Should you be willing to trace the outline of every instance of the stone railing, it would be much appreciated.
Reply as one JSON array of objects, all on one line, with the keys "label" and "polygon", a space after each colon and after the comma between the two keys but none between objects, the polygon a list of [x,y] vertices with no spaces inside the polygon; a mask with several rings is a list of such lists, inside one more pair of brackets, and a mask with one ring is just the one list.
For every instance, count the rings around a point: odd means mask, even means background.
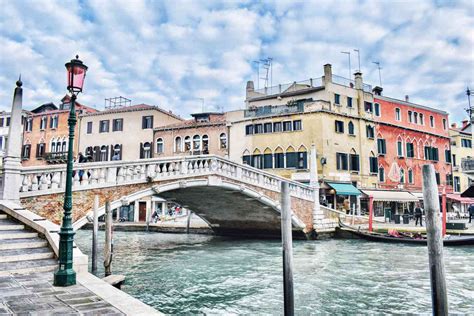
[{"label": "stone railing", "polygon": [[[250,166],[236,163],[218,156],[208,155],[204,156],[176,157],[144,159],[132,161],[117,161],[74,164],[73,185],[73,191],[85,190],[149,182],[168,180],[177,180],[200,176],[217,175],[231,179],[241,183],[279,192],[281,181],[289,182],[291,195],[308,200],[313,200],[313,189],[305,184],[289,180]],[[20,197],[26,197],[64,192],[66,179],[66,165],[57,165],[53,166],[46,166],[24,167],[21,171],[21,178]]]}]

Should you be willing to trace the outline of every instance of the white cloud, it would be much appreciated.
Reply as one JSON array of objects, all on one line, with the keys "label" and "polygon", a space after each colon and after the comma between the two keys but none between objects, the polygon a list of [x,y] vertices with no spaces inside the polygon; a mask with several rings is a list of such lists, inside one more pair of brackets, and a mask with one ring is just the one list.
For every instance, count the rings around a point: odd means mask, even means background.
[{"label": "white cloud", "polygon": [[159,105],[184,115],[200,110],[200,98],[204,98],[208,109],[235,109],[243,106],[246,81],[256,78],[255,60],[270,56],[274,59],[273,84],[304,80],[321,76],[324,63],[332,63],[335,74],[348,76],[347,56],[339,52],[352,51],[352,72],[357,68],[357,60],[353,48],[360,48],[365,82],[378,84],[378,73],[372,61],[381,61],[384,94],[400,98],[408,93],[415,102],[450,110],[453,115],[450,121],[462,119],[465,85],[473,85],[474,29],[473,2],[467,1],[442,3],[426,1],[340,1],[311,1],[299,2],[278,0],[265,2],[241,1],[152,1],[140,0],[86,1],[70,0],[64,1],[0,0],[0,108],[7,111],[11,103],[12,92],[19,73],[23,75],[25,107],[31,108],[45,102],[58,102],[65,93],[65,76],[64,63],[78,54],[89,67],[84,94],[79,97],[83,103],[102,107],[104,98],[121,95],[132,99],[134,103],[144,102]]}]

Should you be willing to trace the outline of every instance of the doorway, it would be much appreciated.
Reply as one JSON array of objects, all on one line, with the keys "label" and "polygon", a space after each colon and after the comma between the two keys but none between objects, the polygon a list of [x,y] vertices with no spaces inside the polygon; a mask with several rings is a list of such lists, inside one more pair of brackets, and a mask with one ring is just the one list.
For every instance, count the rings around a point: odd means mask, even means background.
[{"label": "doorway", "polygon": [[145,222],[146,220],[146,202],[139,202],[139,222]]}]

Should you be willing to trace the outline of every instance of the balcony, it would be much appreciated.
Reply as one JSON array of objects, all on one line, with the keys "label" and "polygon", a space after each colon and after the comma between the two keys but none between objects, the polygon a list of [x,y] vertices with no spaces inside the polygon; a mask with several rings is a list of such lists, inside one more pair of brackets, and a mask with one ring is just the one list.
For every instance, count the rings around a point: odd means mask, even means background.
[{"label": "balcony", "polygon": [[48,152],[43,155],[45,161],[50,164],[62,164],[67,162],[67,152]]},{"label": "balcony", "polygon": [[463,158],[461,164],[461,166],[463,173],[470,174],[474,174],[474,158]]},{"label": "balcony", "polygon": [[290,105],[272,106],[265,106],[257,107],[253,109],[245,110],[244,113],[244,117],[259,117],[277,115],[281,114],[294,113],[300,113],[304,112],[304,102],[298,102]]}]

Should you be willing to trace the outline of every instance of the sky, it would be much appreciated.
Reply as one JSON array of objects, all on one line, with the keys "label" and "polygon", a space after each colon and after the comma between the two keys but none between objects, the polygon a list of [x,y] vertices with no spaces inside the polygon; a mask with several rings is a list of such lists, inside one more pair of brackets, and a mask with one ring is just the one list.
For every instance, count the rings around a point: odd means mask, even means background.
[{"label": "sky", "polygon": [[246,80],[255,80],[255,87],[265,85],[265,79],[257,80],[257,67],[262,78],[266,71],[253,62],[272,57],[272,84],[285,83],[323,76],[323,64],[333,64],[333,74],[349,77],[348,57],[340,51],[351,51],[351,74],[358,68],[356,48],[360,51],[360,62],[365,84],[379,85],[379,75],[375,61],[380,63],[384,95],[402,99],[408,94],[412,102],[448,111],[451,123],[466,118],[467,98],[465,92],[467,85],[474,89],[474,1],[346,1],[229,1],[65,0],[26,1],[22,0],[0,0],[0,110],[10,110],[15,82],[21,72],[24,91],[24,109],[31,109],[49,101],[58,104],[66,92],[66,74],[64,64],[76,55],[89,67],[83,93],[78,98],[79,102],[102,110],[105,98],[121,96],[131,99],[133,104],[144,103],[160,106],[184,117],[200,111],[227,111],[244,107]]}]

